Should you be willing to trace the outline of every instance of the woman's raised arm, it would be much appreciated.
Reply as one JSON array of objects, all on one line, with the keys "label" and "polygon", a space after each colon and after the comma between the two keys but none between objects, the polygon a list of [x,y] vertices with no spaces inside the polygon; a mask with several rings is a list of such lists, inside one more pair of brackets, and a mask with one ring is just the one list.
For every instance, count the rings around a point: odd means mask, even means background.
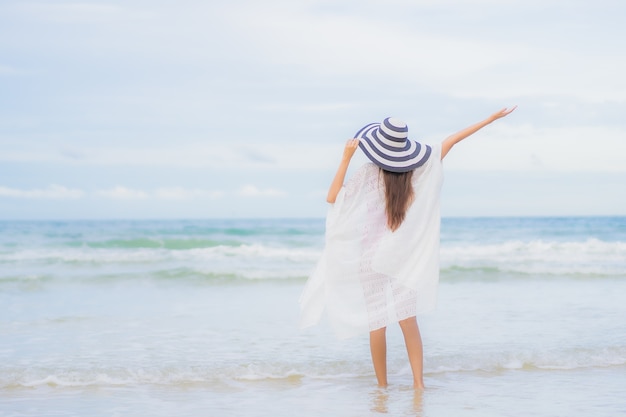
[{"label": "woman's raised arm", "polygon": [[453,146],[457,143],[471,135],[494,121],[506,116],[516,109],[517,105],[509,109],[505,108],[493,114],[486,119],[470,126],[448,137],[442,142],[441,159],[443,160]]},{"label": "woman's raised arm", "polygon": [[327,197],[327,203],[334,203],[338,194],[342,187],[344,182],[346,173],[351,159],[359,145],[359,139],[351,139],[347,141],[345,146],[341,162],[329,189]]}]

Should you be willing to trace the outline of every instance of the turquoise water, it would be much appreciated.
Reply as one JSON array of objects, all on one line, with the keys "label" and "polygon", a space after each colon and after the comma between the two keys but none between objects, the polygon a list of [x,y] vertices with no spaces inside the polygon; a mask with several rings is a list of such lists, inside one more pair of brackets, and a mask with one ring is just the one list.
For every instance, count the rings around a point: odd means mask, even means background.
[{"label": "turquoise water", "polygon": [[389,328],[389,389],[377,389],[370,361],[367,336],[338,342],[324,323],[308,331],[298,330],[298,298],[307,276],[322,251],[324,220],[254,220],[49,222],[0,222],[0,416],[75,416],[150,415],[269,416],[370,415],[485,416],[626,415],[626,250],[626,217],[602,218],[456,218],[442,220],[441,279],[438,311],[418,318],[425,346],[425,393],[415,394],[399,329]]}]

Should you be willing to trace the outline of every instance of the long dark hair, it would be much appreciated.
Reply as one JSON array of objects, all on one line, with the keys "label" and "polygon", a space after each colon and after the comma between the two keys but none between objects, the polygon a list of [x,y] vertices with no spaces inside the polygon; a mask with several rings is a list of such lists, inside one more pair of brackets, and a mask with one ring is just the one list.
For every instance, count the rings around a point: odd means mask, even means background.
[{"label": "long dark hair", "polygon": [[413,171],[398,173],[388,171],[381,169],[385,187],[386,212],[387,218],[387,225],[393,232],[401,225],[405,217],[407,211],[413,200],[414,194],[412,184],[412,179]]}]

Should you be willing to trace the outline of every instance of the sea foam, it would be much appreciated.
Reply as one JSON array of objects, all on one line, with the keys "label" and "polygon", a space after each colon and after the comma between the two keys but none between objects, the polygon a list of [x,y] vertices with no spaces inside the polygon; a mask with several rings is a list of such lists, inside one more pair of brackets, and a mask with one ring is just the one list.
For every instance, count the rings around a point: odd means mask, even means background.
[{"label": "sea foam", "polygon": [[[356,360],[349,361],[330,360],[293,362],[289,361],[256,362],[214,366],[170,366],[166,368],[152,367],[115,367],[39,369],[35,366],[25,370],[0,369],[0,388],[29,388],[47,385],[53,387],[118,386],[150,385],[231,384],[240,381],[251,382],[269,380],[298,380],[305,378],[334,380],[370,377],[373,372],[369,360]],[[626,347],[605,347],[600,349],[572,348],[542,350],[466,352],[462,354],[425,354],[425,376],[446,373],[484,372],[495,373],[511,371],[554,371],[599,368],[626,367]],[[389,362],[390,374],[403,375],[410,372],[405,359],[396,357]]]}]

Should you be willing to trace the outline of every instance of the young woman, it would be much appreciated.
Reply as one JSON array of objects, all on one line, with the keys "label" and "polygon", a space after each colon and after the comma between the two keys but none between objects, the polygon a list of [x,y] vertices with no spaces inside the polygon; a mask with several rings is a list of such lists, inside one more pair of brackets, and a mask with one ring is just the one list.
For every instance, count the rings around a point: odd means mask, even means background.
[{"label": "young woman", "polygon": [[[439,273],[439,259],[440,191],[442,183],[442,160],[454,145],[496,120],[508,116],[516,107],[500,110],[489,117],[446,138],[440,145],[426,145],[408,139],[408,129],[405,123],[395,118],[386,118],[383,122],[366,125],[345,146],[340,165],[328,191],[327,201],[332,204],[327,215],[325,248],[316,269],[308,281],[301,298],[301,326],[306,327],[317,323],[325,309],[338,337],[349,337],[369,330],[371,356],[379,386],[387,386],[386,353],[386,326],[393,321],[399,322],[403,334],[416,388],[423,389],[423,350],[416,315],[434,309]],[[344,184],[347,168],[358,146],[372,162],[364,165]]]}]

